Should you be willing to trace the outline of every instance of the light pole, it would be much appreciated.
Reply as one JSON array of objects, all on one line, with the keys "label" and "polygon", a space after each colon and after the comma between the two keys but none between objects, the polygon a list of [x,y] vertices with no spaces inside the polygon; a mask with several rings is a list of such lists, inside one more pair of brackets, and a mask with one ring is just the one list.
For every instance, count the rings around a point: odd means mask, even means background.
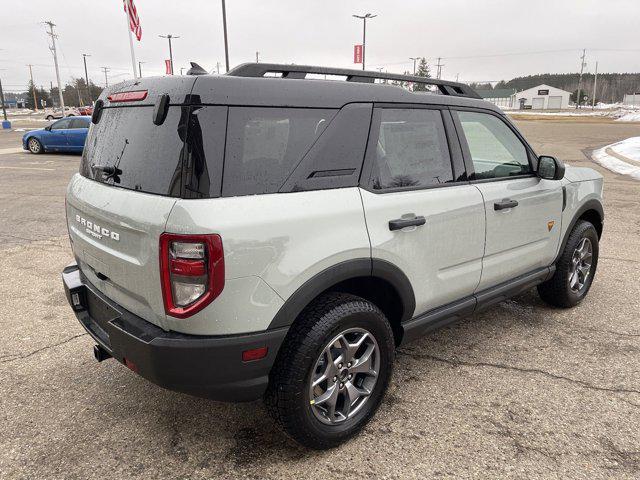
[{"label": "light pole", "polygon": [[378,15],[373,15],[370,13],[365,13],[367,14],[361,16],[359,15],[352,15],[353,17],[364,20],[363,21],[363,34],[362,57],[362,69],[365,70],[365,62],[366,40],[366,23],[367,19],[371,19],[376,17]]},{"label": "light pole", "polygon": [[230,71],[229,70],[229,64],[228,41],[227,31],[226,10],[226,5],[225,0],[222,0],[221,3],[222,7],[223,25],[224,40],[225,54],[226,72]]},{"label": "light pole", "polygon": [[172,39],[176,39],[181,37],[169,34],[165,36],[159,34],[159,37],[163,38],[167,38],[169,43],[170,62],[171,68],[171,73],[173,76],[174,72],[174,69],[172,51]]},{"label": "light pole", "polygon": [[90,89],[88,74],[86,59],[86,58],[92,56],[84,53],[82,54],[83,58],[85,74],[85,77],[87,92],[90,102],[94,102],[93,101]]},{"label": "light pole", "polygon": [[420,59],[422,57],[409,57],[409,59],[413,61],[413,73],[415,76],[416,72],[416,61]]},{"label": "light pole", "polygon": [[139,77],[142,78],[141,64],[146,63],[147,62],[142,61],[138,61]]}]

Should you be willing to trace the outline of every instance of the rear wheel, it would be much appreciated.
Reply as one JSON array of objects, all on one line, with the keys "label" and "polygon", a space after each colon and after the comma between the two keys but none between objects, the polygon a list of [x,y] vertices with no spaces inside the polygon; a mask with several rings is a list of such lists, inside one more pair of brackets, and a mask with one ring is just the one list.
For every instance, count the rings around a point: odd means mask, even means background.
[{"label": "rear wheel", "polygon": [[33,137],[28,140],[28,141],[27,145],[30,152],[34,154],[39,154],[43,152],[43,148],[41,142],[37,139]]},{"label": "rear wheel", "polygon": [[271,374],[269,387],[265,395],[265,402],[271,413],[285,431],[298,442],[310,448],[323,449],[334,447],[356,435],[375,413],[387,388],[392,370],[395,345],[391,328],[385,316],[376,306],[362,298],[342,293],[329,293],[321,296],[303,311],[299,320],[292,327],[279,354]]},{"label": "rear wheel", "polygon": [[48,115],[44,118],[48,121],[50,121],[54,119],[55,118],[51,115]]},{"label": "rear wheel", "polygon": [[539,294],[544,301],[555,306],[566,308],[575,306],[586,296],[592,284],[597,266],[599,247],[599,241],[597,232],[594,226],[589,222],[581,220],[577,222],[570,234],[564,249],[556,265],[556,272],[552,278],[538,286]]}]

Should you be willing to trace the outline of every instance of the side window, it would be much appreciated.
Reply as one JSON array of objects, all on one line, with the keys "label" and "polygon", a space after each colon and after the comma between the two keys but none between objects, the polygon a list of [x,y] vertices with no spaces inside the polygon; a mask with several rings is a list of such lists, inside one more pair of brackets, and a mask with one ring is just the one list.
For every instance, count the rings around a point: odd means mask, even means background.
[{"label": "side window", "polygon": [[70,118],[66,118],[58,121],[53,124],[52,123],[51,130],[69,129],[70,128],[71,121],[74,120]]},{"label": "side window", "polygon": [[89,128],[89,119],[81,118],[76,118],[71,120],[70,127],[67,127],[73,129]]},{"label": "side window", "polygon": [[302,158],[329,123],[337,111],[325,109],[285,108],[229,107],[222,196],[227,196],[272,193],[277,192]]},{"label": "side window", "polygon": [[463,130],[473,163],[475,172],[474,179],[483,179],[500,178],[531,173],[531,168],[526,148],[513,131],[501,120],[494,115],[476,112],[458,111],[457,114]]},{"label": "side window", "polygon": [[421,109],[381,109],[378,140],[374,157],[372,173],[372,185],[375,190],[381,190],[405,187],[424,187],[453,182],[453,175],[451,161],[441,114],[439,110]]}]

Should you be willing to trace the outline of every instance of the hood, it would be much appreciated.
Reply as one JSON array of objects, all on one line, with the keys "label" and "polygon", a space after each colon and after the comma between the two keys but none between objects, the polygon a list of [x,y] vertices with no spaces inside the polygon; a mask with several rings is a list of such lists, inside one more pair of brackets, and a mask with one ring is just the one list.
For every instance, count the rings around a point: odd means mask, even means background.
[{"label": "hood", "polygon": [[585,167],[576,167],[565,163],[565,174],[564,178],[570,182],[580,182],[600,179],[603,178],[602,175],[595,170],[591,168]]}]

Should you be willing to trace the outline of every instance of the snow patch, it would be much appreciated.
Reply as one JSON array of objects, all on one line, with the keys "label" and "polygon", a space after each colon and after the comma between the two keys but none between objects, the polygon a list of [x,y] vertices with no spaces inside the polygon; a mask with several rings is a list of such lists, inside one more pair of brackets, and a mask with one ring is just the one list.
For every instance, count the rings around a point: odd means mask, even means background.
[{"label": "snow patch", "polygon": [[591,155],[594,161],[606,168],[616,173],[629,176],[640,181],[640,137],[632,137],[625,140],[609,145],[593,151]]}]

